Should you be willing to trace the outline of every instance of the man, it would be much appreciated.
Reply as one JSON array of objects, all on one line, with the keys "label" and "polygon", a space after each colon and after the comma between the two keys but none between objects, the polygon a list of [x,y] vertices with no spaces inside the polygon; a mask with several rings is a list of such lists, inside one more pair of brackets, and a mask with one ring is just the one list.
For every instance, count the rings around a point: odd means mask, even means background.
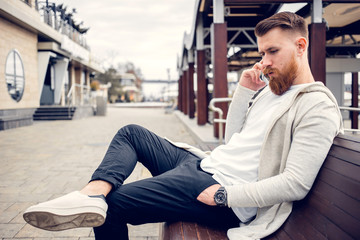
[{"label": "man", "polygon": [[[49,230],[61,230],[76,227],[94,227],[96,239],[128,239],[126,223],[137,224],[155,222],[185,220],[224,226],[228,228],[229,239],[255,239],[262,238],[276,231],[284,222],[291,212],[292,201],[304,198],[310,189],[332,143],[333,139],[342,129],[341,116],[334,97],[323,84],[315,82],[310,70],[307,57],[308,41],[307,27],[303,18],[291,13],[280,13],[260,22],[255,29],[261,61],[242,73],[229,110],[225,138],[226,144],[218,147],[208,155],[188,146],[172,143],[138,126],[131,125],[120,129],[113,139],[103,160],[87,186],[79,192],[74,192],[54,200],[33,206],[25,211],[24,218],[30,225]],[[130,175],[138,160],[148,169],[155,177],[123,185],[123,181]],[[269,86],[259,79],[262,72],[269,80]]]}]

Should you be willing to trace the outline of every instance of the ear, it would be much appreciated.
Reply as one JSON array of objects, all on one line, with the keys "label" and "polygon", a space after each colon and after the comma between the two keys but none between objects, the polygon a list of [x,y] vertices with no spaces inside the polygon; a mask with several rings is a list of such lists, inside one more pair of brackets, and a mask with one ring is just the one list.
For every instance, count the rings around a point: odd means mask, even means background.
[{"label": "ear", "polygon": [[307,50],[307,43],[308,45],[307,39],[303,37],[300,37],[296,40],[297,54],[300,56],[304,54]]}]

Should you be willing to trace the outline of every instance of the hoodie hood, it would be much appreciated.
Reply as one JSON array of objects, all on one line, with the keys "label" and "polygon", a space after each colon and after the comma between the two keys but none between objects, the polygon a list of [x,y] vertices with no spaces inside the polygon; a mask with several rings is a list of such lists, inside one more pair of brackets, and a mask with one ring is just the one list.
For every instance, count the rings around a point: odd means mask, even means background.
[{"label": "hoodie hood", "polygon": [[321,82],[313,82],[315,83],[305,84],[304,83],[304,87],[303,87],[298,90],[299,92],[299,93],[318,92],[322,92],[326,94],[331,101],[335,104],[339,117],[341,120],[339,133],[344,133],[344,129],[342,116],[336,99],[332,92]]}]

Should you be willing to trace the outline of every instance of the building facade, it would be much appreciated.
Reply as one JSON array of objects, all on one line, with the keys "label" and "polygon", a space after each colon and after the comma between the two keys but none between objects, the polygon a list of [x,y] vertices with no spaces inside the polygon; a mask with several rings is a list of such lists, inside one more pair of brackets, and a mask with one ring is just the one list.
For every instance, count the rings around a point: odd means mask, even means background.
[{"label": "building facade", "polygon": [[63,107],[74,106],[85,108],[91,106],[90,97],[90,78],[94,73],[103,71],[92,56],[84,35],[87,30],[79,28],[72,20],[62,7],[35,0],[1,0],[0,6],[0,130],[33,124],[33,113],[40,107]]}]

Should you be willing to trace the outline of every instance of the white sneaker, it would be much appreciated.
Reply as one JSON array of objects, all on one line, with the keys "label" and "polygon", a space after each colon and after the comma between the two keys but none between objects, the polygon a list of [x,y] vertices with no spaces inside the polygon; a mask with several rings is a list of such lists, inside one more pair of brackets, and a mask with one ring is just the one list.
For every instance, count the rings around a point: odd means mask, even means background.
[{"label": "white sneaker", "polygon": [[76,191],[61,197],[42,203],[30,207],[24,212],[23,216],[26,222],[35,227],[46,230],[53,231],[59,231],[73,228],[88,227],[96,227],[100,226],[104,223],[108,206],[104,198],[100,197],[90,197],[77,191]]}]

